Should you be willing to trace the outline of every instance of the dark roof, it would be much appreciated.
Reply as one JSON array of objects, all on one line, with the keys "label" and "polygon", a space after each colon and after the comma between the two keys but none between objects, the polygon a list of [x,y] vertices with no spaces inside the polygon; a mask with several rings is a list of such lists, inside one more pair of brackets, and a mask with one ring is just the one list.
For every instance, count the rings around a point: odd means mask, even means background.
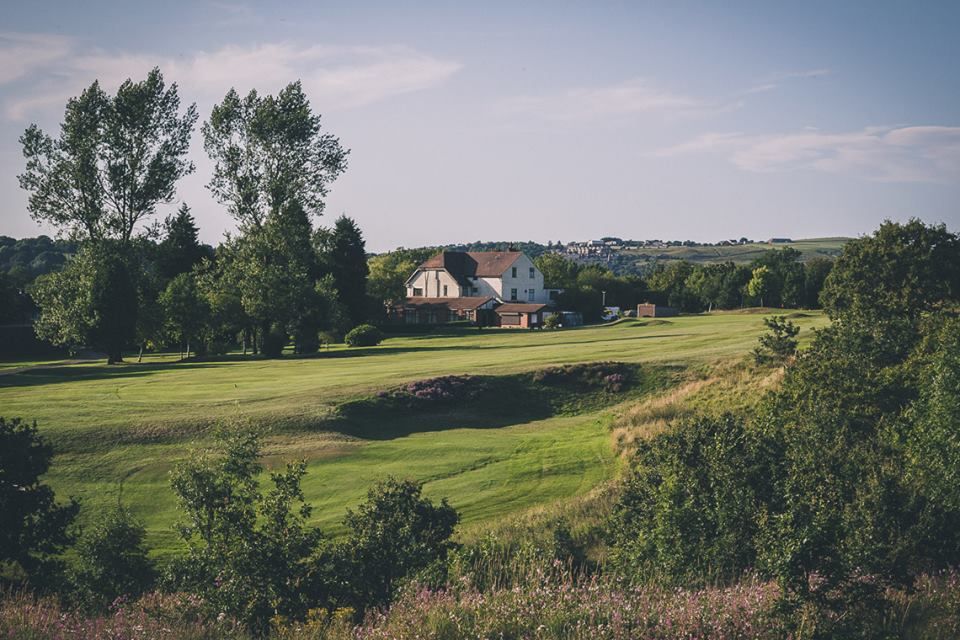
[{"label": "dark roof", "polygon": [[547,309],[549,305],[536,303],[506,303],[499,306],[494,310],[499,314],[514,313],[534,313]]},{"label": "dark roof", "polygon": [[444,308],[452,310],[474,310],[495,299],[493,297],[479,297],[438,298],[422,297],[409,297],[405,299],[404,307],[428,308],[433,307],[438,308]]},{"label": "dark roof", "polygon": [[478,252],[444,251],[433,256],[421,264],[419,268],[432,269],[443,268],[459,281],[467,277],[500,277],[523,253],[516,251],[494,252]]}]

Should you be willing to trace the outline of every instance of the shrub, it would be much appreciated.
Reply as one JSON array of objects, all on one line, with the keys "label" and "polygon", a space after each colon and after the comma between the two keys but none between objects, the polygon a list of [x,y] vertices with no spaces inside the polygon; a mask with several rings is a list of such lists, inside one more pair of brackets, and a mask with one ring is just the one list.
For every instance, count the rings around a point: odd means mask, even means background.
[{"label": "shrub", "polygon": [[119,597],[138,597],[152,582],[154,572],[144,544],[145,530],[143,524],[133,518],[125,508],[119,506],[97,520],[81,537],[76,548],[76,558],[70,572],[70,580],[74,587],[76,600],[88,609],[103,609]]},{"label": "shrub", "polygon": [[450,540],[460,515],[443,499],[438,506],[422,495],[422,484],[411,481],[388,478],[369,489],[366,502],[355,511],[348,511],[344,523],[350,531],[349,538],[341,552],[348,559],[350,574],[347,578],[356,592],[355,603],[358,608],[389,603],[401,580],[444,560],[454,545]]},{"label": "shrub", "polygon": [[795,354],[798,342],[796,337],[800,330],[795,324],[784,316],[775,316],[768,318],[764,318],[764,322],[769,331],[758,339],[759,345],[752,353],[757,364],[764,364],[768,362],[784,362]]},{"label": "shrub", "polygon": [[383,339],[383,334],[377,327],[367,324],[363,324],[356,327],[346,334],[345,339],[346,344],[352,347],[364,347],[375,346],[381,343]]},{"label": "shrub", "polygon": [[11,563],[30,579],[41,579],[47,572],[59,569],[59,561],[55,558],[73,539],[69,527],[79,511],[79,503],[73,499],[66,505],[56,504],[54,490],[39,480],[49,469],[53,453],[52,447],[39,435],[35,424],[29,425],[18,418],[6,420],[0,416],[0,515],[0,566]]},{"label": "shrub", "polygon": [[614,393],[622,391],[630,384],[632,371],[626,364],[614,362],[601,362],[550,367],[536,371],[532,376],[535,383],[550,385],[584,387],[594,389],[599,388]]},{"label": "shrub", "polygon": [[264,356],[271,357],[277,357],[281,356],[284,348],[288,341],[289,337],[283,329],[275,325],[268,330],[263,337],[262,351]]}]

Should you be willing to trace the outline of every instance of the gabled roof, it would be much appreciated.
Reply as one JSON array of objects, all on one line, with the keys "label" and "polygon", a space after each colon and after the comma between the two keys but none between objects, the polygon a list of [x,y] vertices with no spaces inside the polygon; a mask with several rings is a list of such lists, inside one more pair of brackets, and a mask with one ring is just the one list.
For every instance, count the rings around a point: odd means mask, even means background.
[{"label": "gabled roof", "polygon": [[431,257],[420,265],[420,269],[445,269],[458,281],[467,277],[499,277],[524,253],[516,251],[494,252],[476,252],[444,251]]}]

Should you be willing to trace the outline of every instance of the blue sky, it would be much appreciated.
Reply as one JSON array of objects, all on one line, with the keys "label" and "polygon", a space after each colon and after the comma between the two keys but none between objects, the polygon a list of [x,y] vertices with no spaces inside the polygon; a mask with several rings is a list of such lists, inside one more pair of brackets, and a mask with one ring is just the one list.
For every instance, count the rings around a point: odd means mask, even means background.
[{"label": "blue sky", "polygon": [[[321,225],[343,212],[358,220],[372,250],[478,240],[573,240],[604,236],[708,240],[739,237],[858,235],[872,231],[883,219],[921,218],[960,229],[960,2],[875,2],[375,3],[291,2],[0,2],[0,234],[23,236],[46,232],[29,218],[16,178],[23,165],[17,138],[32,121],[54,132],[67,99],[97,78],[109,89],[158,65],[168,81],[179,82],[182,100],[197,102],[202,119],[230,87],[273,92],[299,77],[329,130],[352,150],[349,169],[333,186]],[[204,188],[211,170],[197,136],[191,152],[198,171],[181,182],[177,198],[193,207],[206,241],[215,243],[234,223]]]}]

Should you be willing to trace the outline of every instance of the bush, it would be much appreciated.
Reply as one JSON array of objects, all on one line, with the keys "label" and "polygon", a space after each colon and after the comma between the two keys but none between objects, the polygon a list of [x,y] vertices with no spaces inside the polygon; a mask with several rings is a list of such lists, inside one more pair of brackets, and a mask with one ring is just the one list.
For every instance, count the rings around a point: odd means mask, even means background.
[{"label": "bush", "polygon": [[120,596],[137,597],[148,588],[154,577],[153,565],[148,558],[144,540],[146,531],[142,523],[133,518],[125,508],[119,506],[102,517],[81,536],[76,548],[76,557],[70,572],[70,577],[78,603],[91,610],[103,610]]},{"label": "bush", "polygon": [[377,327],[367,324],[363,324],[356,327],[346,334],[345,341],[348,346],[355,347],[364,347],[375,346],[381,343],[383,339],[383,334]]},{"label": "bush", "polygon": [[263,337],[262,354],[268,357],[280,357],[288,341],[288,336],[286,332],[277,326],[273,326]]},{"label": "bush", "polygon": [[559,386],[570,386],[591,389],[599,388],[609,392],[616,393],[623,391],[630,384],[632,371],[628,365],[616,362],[600,362],[550,367],[536,371],[533,375],[533,382],[540,384]]},{"label": "bush", "polygon": [[388,478],[369,489],[366,502],[355,511],[348,511],[344,523],[350,531],[349,540],[343,544],[342,554],[350,572],[348,579],[355,591],[355,604],[358,608],[389,603],[402,581],[425,569],[443,562],[455,544],[450,540],[460,515],[443,498],[438,506],[422,495],[422,484],[411,481]]}]

